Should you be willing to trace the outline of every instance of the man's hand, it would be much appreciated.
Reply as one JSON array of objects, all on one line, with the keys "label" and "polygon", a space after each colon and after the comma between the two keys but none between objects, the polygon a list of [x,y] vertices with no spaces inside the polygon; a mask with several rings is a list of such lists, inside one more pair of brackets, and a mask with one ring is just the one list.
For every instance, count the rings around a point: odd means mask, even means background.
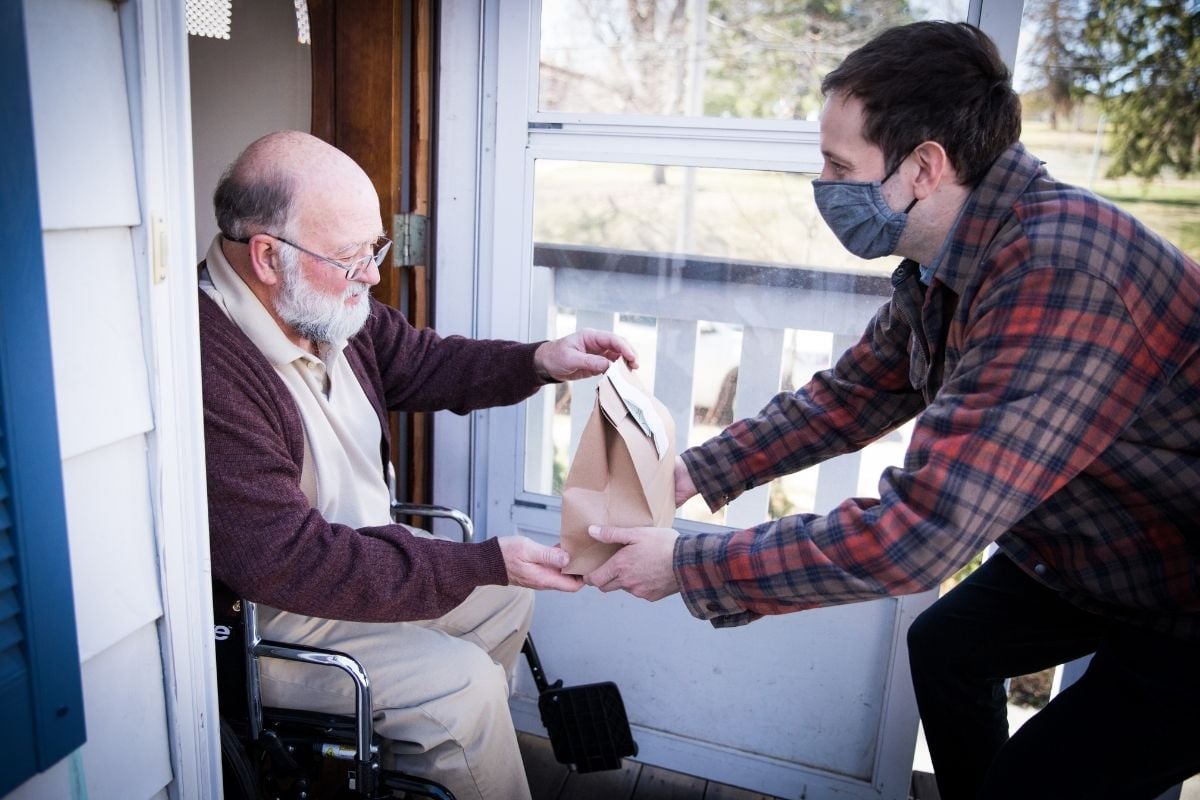
[{"label": "man's hand", "polygon": [[533,589],[553,589],[573,593],[583,587],[583,581],[580,577],[564,575],[561,570],[569,561],[569,555],[560,548],[543,546],[524,536],[507,536],[498,538],[510,584]]},{"label": "man's hand", "polygon": [[675,530],[667,528],[623,528],[591,526],[587,532],[600,542],[625,544],[609,560],[584,577],[585,582],[605,592],[623,589],[637,597],[651,601],[656,601],[679,591],[679,585],[673,570],[673,554],[674,544],[679,535]]},{"label": "man's hand", "polygon": [[674,472],[675,494],[675,503],[677,508],[682,505],[693,496],[698,493],[689,471],[681,457],[677,456],[675,460]]},{"label": "man's hand", "polygon": [[631,369],[637,368],[637,353],[627,341],[614,333],[589,329],[583,329],[556,340],[545,342],[534,352],[535,367],[540,375],[549,380],[564,381],[574,380],[604,374],[611,362],[623,357]]}]

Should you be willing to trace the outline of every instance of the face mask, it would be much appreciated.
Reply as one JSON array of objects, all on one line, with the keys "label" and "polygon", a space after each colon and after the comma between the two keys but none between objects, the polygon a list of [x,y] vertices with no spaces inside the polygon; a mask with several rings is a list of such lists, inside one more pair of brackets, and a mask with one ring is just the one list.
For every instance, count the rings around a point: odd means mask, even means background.
[{"label": "face mask", "polygon": [[882,196],[881,186],[899,169],[899,164],[880,181],[851,181],[813,180],[815,201],[822,217],[847,250],[865,260],[893,254],[906,224],[908,213],[917,202],[916,198],[901,212],[893,211]]}]

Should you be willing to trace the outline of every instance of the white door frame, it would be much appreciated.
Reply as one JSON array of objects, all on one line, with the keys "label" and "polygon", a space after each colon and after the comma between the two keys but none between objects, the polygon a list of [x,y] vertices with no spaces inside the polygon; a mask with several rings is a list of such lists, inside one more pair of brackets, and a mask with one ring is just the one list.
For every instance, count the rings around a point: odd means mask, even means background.
[{"label": "white door frame", "polygon": [[196,283],[189,72],[184,4],[138,0],[119,5],[142,221],[132,229],[154,422],[149,442],[150,483],[163,609],[159,625],[173,779],[167,788],[170,798],[214,798],[222,791],[213,633]]}]

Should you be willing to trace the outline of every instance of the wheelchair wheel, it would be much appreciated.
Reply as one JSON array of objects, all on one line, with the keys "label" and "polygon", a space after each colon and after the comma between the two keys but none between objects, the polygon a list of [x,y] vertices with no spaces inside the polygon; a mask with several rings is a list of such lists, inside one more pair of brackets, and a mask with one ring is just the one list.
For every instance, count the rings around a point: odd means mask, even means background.
[{"label": "wheelchair wheel", "polygon": [[219,723],[224,796],[227,800],[260,800],[254,771],[247,753],[243,745],[227,722],[222,718]]}]

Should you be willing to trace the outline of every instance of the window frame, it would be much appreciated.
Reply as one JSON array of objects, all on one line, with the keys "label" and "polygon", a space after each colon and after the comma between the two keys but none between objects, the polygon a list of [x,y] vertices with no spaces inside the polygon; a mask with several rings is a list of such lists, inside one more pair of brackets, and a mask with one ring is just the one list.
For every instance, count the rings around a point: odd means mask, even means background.
[{"label": "window frame", "polygon": [[[819,168],[818,127],[812,122],[538,112],[536,58],[514,69],[510,49],[539,53],[540,0],[490,0],[482,3],[443,3],[438,7],[437,152],[437,170],[434,223],[438,284],[469,289],[436,294],[434,315],[441,334],[521,337],[529,331],[527,274],[509,292],[518,292],[519,303],[496,302],[496,266],[519,256],[528,264],[533,245],[512,240],[525,234],[532,214],[532,156],[565,157],[569,146],[572,159],[765,169],[779,169],[783,163]],[[489,431],[523,430],[523,411],[511,407],[463,416],[436,415],[433,429],[439,452],[458,455],[434,459],[434,496],[486,520],[489,511],[510,522],[489,498],[496,487],[511,484],[524,467],[518,452],[499,453]],[[969,0],[967,20],[992,36],[1010,70],[1015,64],[1024,0]],[[745,140],[755,145],[755,158],[729,156],[729,148]],[[507,199],[520,192],[520,202],[495,202],[501,185]],[[786,152],[799,144],[812,147],[811,156]],[[557,517],[557,509],[544,512],[546,525]],[[506,157],[521,151],[523,158]]]},{"label": "window frame", "polygon": [[[487,269],[477,273],[477,304],[488,335],[524,340],[531,335],[531,266],[533,257],[534,175],[538,159],[820,173],[823,163],[819,145],[819,123],[813,121],[587,113],[543,112],[538,107],[542,0],[528,0],[520,10],[511,3],[487,3],[505,8],[484,18],[495,27],[494,63],[484,60],[485,74],[495,74],[495,146],[487,167],[494,170],[494,186],[520,195],[517,202],[496,202],[491,211],[489,243],[510,288],[507,293],[489,292],[486,286],[493,278]],[[490,453],[486,474],[477,471],[473,497],[513,497],[514,508],[509,514],[506,501],[486,503],[489,527],[510,522],[550,532],[557,530],[561,498],[528,490],[524,483],[527,405],[488,412],[486,426],[499,432],[486,443],[475,437],[476,449]],[[1023,0],[1008,5],[994,0],[969,0],[966,20],[980,26],[986,20],[1010,68],[1014,61]],[[728,528],[679,519],[680,529],[696,533]],[[506,432],[511,428],[518,432],[514,440]]]}]

